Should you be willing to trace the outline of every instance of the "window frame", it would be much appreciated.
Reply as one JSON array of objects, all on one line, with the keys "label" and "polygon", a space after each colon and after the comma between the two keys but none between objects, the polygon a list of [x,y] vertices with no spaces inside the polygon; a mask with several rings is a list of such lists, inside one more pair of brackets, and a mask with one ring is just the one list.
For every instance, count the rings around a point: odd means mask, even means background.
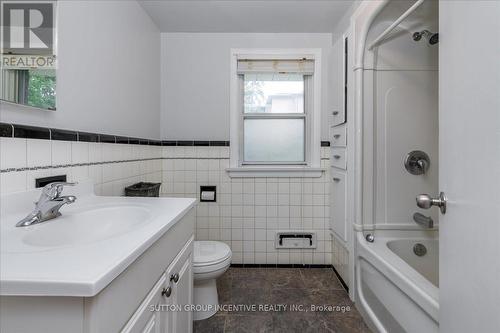
[{"label": "window frame", "polygon": [[[320,141],[321,119],[321,49],[231,49],[230,96],[230,166],[227,170],[231,177],[318,177],[322,175],[323,170],[320,166]],[[244,114],[243,96],[244,92],[243,76],[237,72],[238,59],[272,60],[303,59],[314,60],[314,73],[310,75],[304,75],[304,114],[292,114],[252,115]],[[243,122],[245,118],[254,118],[261,119],[283,118],[290,119],[294,117],[304,119],[304,151],[305,157],[303,162],[262,162],[244,161],[244,126]]]},{"label": "window frame", "polygon": [[[241,104],[240,115],[240,142],[239,153],[240,165],[242,166],[255,165],[253,166],[262,165],[307,165],[309,158],[309,153],[308,144],[309,140],[310,126],[308,118],[308,115],[310,107],[310,95],[313,93],[310,80],[311,75],[303,75],[304,93],[304,113],[244,113],[244,104]],[[245,156],[244,140],[245,130],[244,125],[245,119],[304,119],[304,161],[246,161],[244,156]],[[239,74],[241,97],[242,102],[244,99],[244,75]]]}]

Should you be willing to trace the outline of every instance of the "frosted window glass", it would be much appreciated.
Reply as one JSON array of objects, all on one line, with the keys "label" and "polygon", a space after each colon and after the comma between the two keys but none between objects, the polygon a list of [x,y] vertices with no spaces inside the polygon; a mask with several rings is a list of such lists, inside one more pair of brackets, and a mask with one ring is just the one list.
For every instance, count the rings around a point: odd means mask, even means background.
[{"label": "frosted window glass", "polygon": [[304,113],[304,76],[296,74],[244,74],[244,113]]},{"label": "frosted window glass", "polygon": [[244,119],[244,162],[305,162],[304,141],[304,119]]}]

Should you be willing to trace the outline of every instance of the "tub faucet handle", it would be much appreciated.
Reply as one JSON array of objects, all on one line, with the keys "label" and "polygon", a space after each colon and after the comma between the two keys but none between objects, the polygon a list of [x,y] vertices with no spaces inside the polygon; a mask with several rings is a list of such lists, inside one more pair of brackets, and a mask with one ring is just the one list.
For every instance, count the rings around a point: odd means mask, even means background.
[{"label": "tub faucet handle", "polygon": [[419,225],[425,228],[433,228],[434,226],[433,219],[430,217],[428,217],[420,213],[414,213],[413,218],[414,221]]}]

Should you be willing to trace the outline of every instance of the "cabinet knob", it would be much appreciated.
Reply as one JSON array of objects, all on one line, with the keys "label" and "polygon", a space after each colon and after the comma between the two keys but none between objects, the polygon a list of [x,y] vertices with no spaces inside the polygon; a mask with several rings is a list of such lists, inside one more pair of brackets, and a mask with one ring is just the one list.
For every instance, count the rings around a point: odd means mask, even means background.
[{"label": "cabinet knob", "polygon": [[339,155],[334,155],[332,156],[336,159],[340,159],[341,156]]},{"label": "cabinet knob", "polygon": [[334,111],[331,113],[335,116],[339,114],[339,111]]},{"label": "cabinet knob", "polygon": [[336,139],[340,138],[341,135],[340,134],[336,134],[332,136]]},{"label": "cabinet knob", "polygon": [[173,282],[177,283],[179,279],[179,274],[177,273],[173,274],[170,277],[170,281],[175,281]]},{"label": "cabinet knob", "polygon": [[168,298],[171,294],[172,292],[172,290],[170,286],[166,287],[168,288],[163,288],[162,293],[161,292],[162,296],[163,296]]}]

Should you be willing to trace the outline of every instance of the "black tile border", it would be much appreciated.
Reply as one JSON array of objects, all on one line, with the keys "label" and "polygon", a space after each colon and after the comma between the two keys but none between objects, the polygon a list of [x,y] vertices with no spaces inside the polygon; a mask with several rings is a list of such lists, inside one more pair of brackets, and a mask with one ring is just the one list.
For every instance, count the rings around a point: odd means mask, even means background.
[{"label": "black tile border", "polygon": [[51,138],[51,130],[48,128],[39,127],[22,125],[18,125],[10,124],[12,125],[14,130],[13,137],[17,138],[42,139],[50,140]]},{"label": "black tile border", "polygon": [[[131,144],[160,146],[171,147],[229,147],[231,142],[218,140],[213,141],[203,140],[155,140],[114,135],[75,131],[71,130],[51,128],[33,126],[17,124],[3,123],[0,122],[0,137],[8,137],[34,139],[73,141],[100,143]],[[321,147],[330,147],[330,141],[321,141]]]},{"label": "black tile border", "polygon": [[162,142],[158,140],[149,140],[149,145],[160,146],[162,146]]},{"label": "black tile border", "polygon": [[346,292],[349,292],[349,288],[343,279],[333,265],[323,264],[231,264],[230,267],[241,268],[308,268],[306,269],[313,268],[331,268]]},{"label": "black tile border", "polygon": [[347,292],[349,292],[349,288],[348,286],[343,279],[334,266],[335,265],[331,265],[331,267],[336,276],[343,287],[346,291]]},{"label": "black tile border", "polygon": [[138,145],[140,143],[140,139],[136,138],[129,138],[129,144],[133,144]]},{"label": "black tile border", "polygon": [[78,136],[78,141],[83,142],[92,142],[96,143],[99,142],[99,134],[83,132],[77,132]]},{"label": "black tile border", "polygon": [[74,131],[61,130],[57,129],[50,129],[51,136],[51,140],[68,141],[78,141],[78,133]]},{"label": "black tile border", "polygon": [[163,141],[162,142],[162,146],[168,146],[189,147],[226,147],[230,146],[230,145],[229,141],[218,141],[196,140],[165,140]]},{"label": "black tile border", "polygon": [[323,264],[232,264],[229,266],[239,268],[331,268],[332,266],[333,265]]},{"label": "black tile border", "polygon": [[211,147],[212,146],[229,146],[229,141],[209,141]]},{"label": "black tile border", "polygon": [[0,124],[0,137],[13,137],[13,127],[11,124],[1,123]]},{"label": "black tile border", "polygon": [[176,145],[179,146],[194,146],[194,141],[189,141],[183,140],[185,141],[176,141]]},{"label": "black tile border", "polygon": [[116,137],[112,135],[100,134],[99,135],[99,142],[102,143],[116,143]]},{"label": "black tile border", "polygon": [[119,144],[129,144],[129,139],[128,137],[116,136],[115,139],[116,143]]}]

